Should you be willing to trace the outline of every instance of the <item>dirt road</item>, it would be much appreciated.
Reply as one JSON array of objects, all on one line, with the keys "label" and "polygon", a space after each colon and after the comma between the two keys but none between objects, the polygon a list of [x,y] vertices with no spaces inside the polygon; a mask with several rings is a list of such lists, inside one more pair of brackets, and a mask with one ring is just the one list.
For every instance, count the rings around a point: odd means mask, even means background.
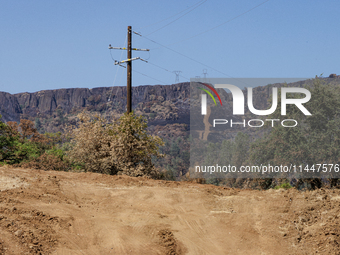
[{"label": "dirt road", "polygon": [[90,173],[74,173],[5,168],[1,167],[0,175],[0,254],[165,254],[248,254],[340,254],[340,190],[321,190],[310,192],[301,192],[294,190],[270,190],[266,191],[238,190],[186,182],[171,182],[121,176],[112,176]]}]

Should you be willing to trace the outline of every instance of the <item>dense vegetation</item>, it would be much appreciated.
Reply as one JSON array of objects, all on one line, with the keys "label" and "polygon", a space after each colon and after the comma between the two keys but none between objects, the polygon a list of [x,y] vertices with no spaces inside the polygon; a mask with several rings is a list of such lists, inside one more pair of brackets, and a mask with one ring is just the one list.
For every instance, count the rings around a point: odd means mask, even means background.
[{"label": "dense vegetation", "polygon": [[132,114],[126,114],[114,122],[110,123],[99,115],[95,116],[90,114],[83,113],[78,116],[80,121],[78,127],[74,127],[64,134],[58,133],[53,134],[51,133],[39,134],[32,121],[22,119],[20,123],[12,122],[4,123],[0,121],[0,162],[4,164],[50,170],[79,170],[111,174],[124,174],[132,176],[148,176],[156,178],[159,176],[152,161],[152,157],[162,157],[158,147],[164,144],[159,137],[148,135],[146,132],[146,123],[143,117]]},{"label": "dense vegetation", "polygon": [[[254,165],[267,164],[278,165],[285,164],[304,165],[340,163],[340,100],[340,87],[333,84],[325,84],[321,79],[316,79],[308,88],[312,95],[311,100],[304,105],[311,112],[313,116],[305,116],[295,107],[287,107],[287,117],[299,120],[299,125],[294,128],[284,128],[279,125],[268,129],[264,136],[258,137],[252,137],[245,133],[239,132],[234,139],[224,141],[220,143],[211,143],[189,137],[188,132],[179,132],[160,138],[149,133],[172,133],[162,129],[151,132],[147,131],[147,124],[144,116],[133,114],[125,114],[118,119],[109,121],[98,114],[84,113],[68,122],[69,127],[66,132],[48,133],[41,134],[43,124],[38,117],[34,122],[30,120],[21,119],[20,123],[12,122],[5,123],[0,121],[0,164],[6,164],[33,168],[38,169],[72,171],[88,171],[109,174],[124,174],[132,176],[146,176],[171,180],[179,180],[188,178],[190,155],[190,148],[200,155],[199,163],[203,165],[213,165],[217,162],[221,165],[232,165],[238,167],[242,165]],[[207,179],[207,183],[242,188],[272,188],[279,187],[288,188],[294,186],[300,189],[304,188],[313,189],[324,186],[335,187],[339,185],[338,175],[322,178],[305,178],[297,176],[277,179],[271,178],[215,178]],[[280,119],[280,106],[275,113],[266,118]],[[58,112],[57,120],[61,123],[66,123],[62,113]],[[291,97],[298,97],[300,94],[292,94]]]},{"label": "dense vegetation", "polygon": [[160,152],[165,156],[161,158],[153,158],[155,165],[162,173],[162,178],[170,180],[178,180],[187,173],[189,168],[190,154],[190,144],[189,137],[185,136],[181,137],[163,138],[164,145],[160,147]]},{"label": "dense vegetation", "polygon": [[0,141],[0,162],[3,164],[7,164],[19,166],[33,167],[38,169],[57,170],[68,170],[72,167],[68,163],[61,145],[62,143],[62,136],[60,132],[54,134],[50,133],[40,134],[35,127],[33,121],[22,119],[20,124],[13,122],[9,122],[6,124],[0,121],[0,134],[1,132]]},{"label": "dense vegetation", "polygon": [[[210,143],[204,145],[205,141],[194,141],[193,150],[203,150],[196,153],[199,155],[205,155],[198,161],[203,165],[213,165],[217,162],[221,165],[233,165],[238,167],[242,165],[258,165],[262,164],[281,165],[298,165],[309,166],[310,169],[317,164],[340,164],[340,158],[340,87],[332,84],[327,84],[316,78],[313,83],[308,89],[311,93],[312,99],[304,105],[312,114],[311,116],[306,116],[296,107],[288,104],[287,113],[288,118],[299,120],[298,126],[291,128],[285,128],[280,125],[270,128],[266,135],[252,141],[248,135],[243,133],[238,133],[234,140],[226,140],[221,143]],[[306,175],[296,175],[292,177],[288,176],[279,179],[269,178],[263,179],[259,178],[247,179],[213,179],[208,181],[215,184],[225,184],[236,187],[245,187],[254,188],[259,187],[266,188],[273,188],[284,183],[288,183],[300,189],[305,188],[311,189],[320,188],[323,186],[334,187],[339,187],[339,173],[333,172],[333,174],[324,175],[320,174],[319,178],[306,178]],[[277,111],[267,119],[280,119],[280,100]],[[290,95],[293,99],[302,95],[294,93]],[[309,171],[314,171],[316,176],[316,169]]]}]

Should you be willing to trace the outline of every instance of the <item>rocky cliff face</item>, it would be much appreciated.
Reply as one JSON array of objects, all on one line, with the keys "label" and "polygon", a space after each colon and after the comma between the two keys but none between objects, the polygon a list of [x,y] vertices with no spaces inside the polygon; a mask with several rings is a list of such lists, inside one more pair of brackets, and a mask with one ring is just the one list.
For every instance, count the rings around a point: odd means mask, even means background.
[{"label": "rocky cliff face", "polygon": [[[50,90],[46,90],[33,93],[21,93],[13,95],[5,92],[0,92],[0,112],[3,117],[3,121],[19,121],[22,115],[33,118],[43,115],[51,115],[58,110],[66,114],[68,114],[83,109],[102,111],[110,109],[114,109],[119,112],[124,112],[126,105],[126,96],[127,94],[126,87],[114,87],[112,88],[104,87],[90,89],[80,88]],[[189,83],[181,83],[172,85],[140,86],[132,88],[133,100],[132,104],[134,109],[142,107],[141,104],[145,104],[151,102],[162,102],[167,101],[172,102],[183,101],[189,97]]]},{"label": "rocky cliff face", "polygon": [[[51,90],[46,90],[33,93],[21,93],[13,95],[4,92],[0,92],[0,113],[3,121],[18,121],[22,118],[34,120],[39,119],[38,123],[42,123],[42,132],[54,132],[60,130],[59,126],[74,121],[74,116],[78,113],[83,110],[95,111],[103,113],[111,113],[119,115],[126,111],[126,99],[127,91],[125,86],[121,87],[102,87],[90,89],[84,88],[78,88]],[[190,124],[190,82],[171,85],[139,86],[132,88],[133,99],[132,103],[134,111],[147,117],[149,126],[173,124],[177,123]],[[284,84],[275,84],[254,88],[253,101],[255,108],[260,109],[267,109],[269,106],[268,101],[271,97],[271,86],[280,87]],[[223,111],[225,118],[235,117],[236,122],[240,119],[232,115],[232,96],[224,91],[221,95],[223,103],[227,106]],[[198,98],[192,101],[192,108],[196,105],[200,107],[199,95],[200,91],[196,90],[192,96],[193,99],[196,92]],[[303,81],[289,85],[292,86],[302,86],[309,81]],[[326,83],[331,82],[337,79],[325,78]],[[198,121],[203,123],[203,116],[198,116]],[[245,104],[246,116],[249,112]]]},{"label": "rocky cliff face", "polygon": [[5,121],[18,121],[20,118],[20,114],[22,114],[22,111],[19,104],[17,99],[15,96],[5,92],[0,92],[0,114],[2,115],[2,119]]}]

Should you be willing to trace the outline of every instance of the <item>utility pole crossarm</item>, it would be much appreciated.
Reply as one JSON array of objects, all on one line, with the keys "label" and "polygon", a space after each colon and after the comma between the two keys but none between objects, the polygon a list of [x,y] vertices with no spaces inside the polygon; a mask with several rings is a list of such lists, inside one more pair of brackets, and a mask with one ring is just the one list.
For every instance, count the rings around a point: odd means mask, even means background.
[{"label": "utility pole crossarm", "polygon": [[126,68],[126,66],[119,64],[121,63],[115,60],[115,63],[113,64],[117,65],[122,66],[120,67]]},{"label": "utility pole crossarm", "polygon": [[[118,65],[123,67],[127,69],[127,112],[131,114],[132,108],[132,61],[135,60],[141,60],[145,62],[147,62],[147,61],[139,57],[132,58],[132,50],[141,51],[149,51],[151,50],[147,49],[132,48],[132,40],[131,36],[132,32],[131,26],[128,26],[127,33],[127,47],[112,47],[110,43],[109,48],[110,49],[127,50],[127,59],[122,61],[116,61],[116,59],[114,65]],[[122,65],[122,63],[126,63],[126,67]]]},{"label": "utility pole crossarm", "polygon": [[140,59],[140,57],[135,57],[135,58],[124,60],[118,62],[117,60],[115,63],[115,65],[127,62],[135,60]]},{"label": "utility pole crossarm", "polygon": [[135,57],[135,58],[119,61],[115,61],[115,65],[120,65],[120,64],[135,60],[139,60],[137,59],[144,61],[144,62],[148,62],[148,61],[143,59],[139,57]]},{"label": "utility pole crossarm", "polygon": [[[109,44],[109,49],[116,49],[123,50],[127,50],[127,48],[123,47],[113,47],[110,45]],[[143,49],[135,48],[131,48],[131,50],[142,51],[150,51],[150,49]]]}]

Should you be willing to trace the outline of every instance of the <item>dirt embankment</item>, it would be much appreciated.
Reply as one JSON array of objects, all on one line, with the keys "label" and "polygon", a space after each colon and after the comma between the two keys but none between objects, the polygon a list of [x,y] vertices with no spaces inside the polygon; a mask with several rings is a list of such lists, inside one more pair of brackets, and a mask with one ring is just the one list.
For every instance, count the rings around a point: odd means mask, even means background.
[{"label": "dirt embankment", "polygon": [[330,254],[340,254],[340,190],[321,190],[310,192],[301,192],[294,190],[270,190],[266,191],[238,190],[186,182],[170,182],[120,176],[111,176],[89,173],[73,173],[20,169],[0,168],[0,254],[180,254]]}]

